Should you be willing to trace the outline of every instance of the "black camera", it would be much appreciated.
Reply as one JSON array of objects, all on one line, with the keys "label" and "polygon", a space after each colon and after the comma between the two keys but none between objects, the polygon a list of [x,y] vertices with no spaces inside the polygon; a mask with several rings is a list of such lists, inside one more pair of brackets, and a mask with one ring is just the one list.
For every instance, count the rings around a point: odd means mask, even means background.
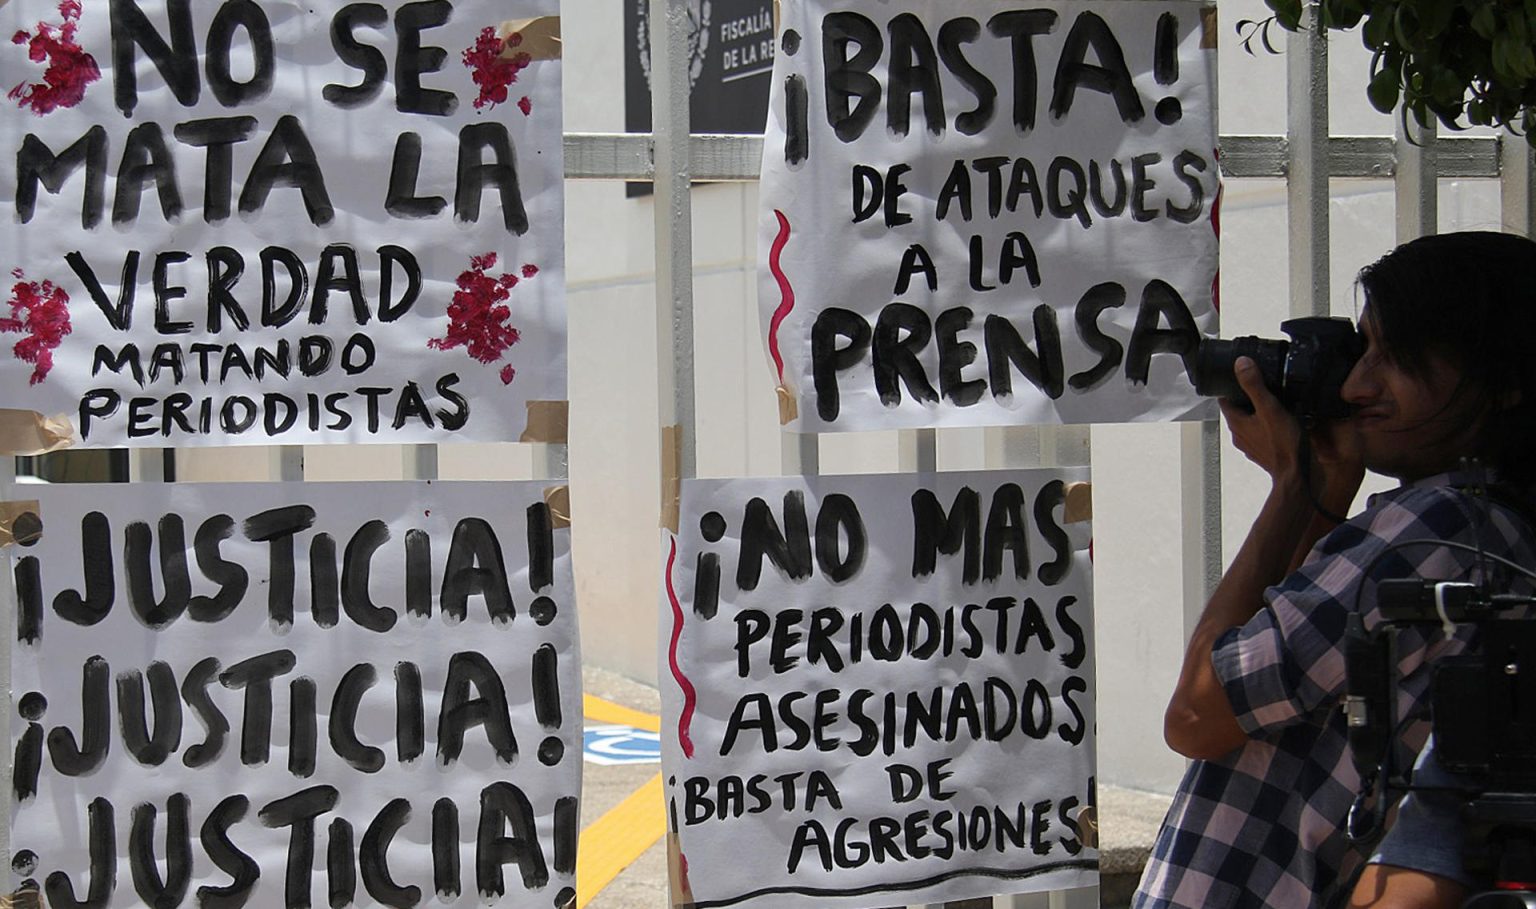
[{"label": "black camera", "polygon": [[1281,329],[1292,340],[1288,341],[1246,336],[1230,340],[1202,339],[1196,351],[1195,388],[1199,394],[1230,399],[1251,408],[1234,375],[1235,360],[1244,356],[1254,359],[1266,386],[1287,410],[1301,418],[1336,419],[1348,416],[1351,408],[1342,400],[1341,388],[1364,349],[1363,339],[1350,320],[1340,317],[1302,317],[1282,322]]}]

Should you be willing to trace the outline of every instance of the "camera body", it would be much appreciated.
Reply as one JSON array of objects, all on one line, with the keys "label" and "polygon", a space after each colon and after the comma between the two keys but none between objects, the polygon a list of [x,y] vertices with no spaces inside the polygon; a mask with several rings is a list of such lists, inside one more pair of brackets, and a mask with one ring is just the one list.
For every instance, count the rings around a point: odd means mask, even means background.
[{"label": "camera body", "polygon": [[1195,389],[1199,394],[1231,399],[1246,407],[1252,407],[1234,375],[1235,360],[1244,356],[1254,359],[1266,386],[1292,414],[1303,418],[1332,419],[1347,417],[1352,409],[1342,400],[1342,386],[1364,350],[1364,341],[1350,320],[1340,317],[1305,317],[1283,321],[1281,328],[1290,341],[1245,336],[1230,340],[1203,339],[1196,350]]}]

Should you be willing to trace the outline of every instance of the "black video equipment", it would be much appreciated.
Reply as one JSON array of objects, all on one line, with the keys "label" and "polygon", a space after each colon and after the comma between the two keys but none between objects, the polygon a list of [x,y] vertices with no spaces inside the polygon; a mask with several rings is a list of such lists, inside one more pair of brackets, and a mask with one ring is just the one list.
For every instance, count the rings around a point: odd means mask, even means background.
[{"label": "black video equipment", "polygon": [[1341,396],[1342,385],[1365,349],[1363,339],[1350,320],[1338,317],[1303,317],[1282,322],[1281,329],[1291,341],[1245,336],[1230,340],[1202,339],[1196,351],[1195,388],[1198,394],[1231,399],[1244,406],[1252,407],[1233,374],[1236,358],[1245,356],[1254,359],[1266,386],[1293,415],[1306,418],[1333,419],[1348,417],[1350,409]]},{"label": "black video equipment", "polygon": [[[1490,590],[1498,581],[1482,584],[1406,579],[1380,581],[1377,588],[1382,625],[1368,636],[1357,612],[1350,617],[1345,643],[1347,690],[1344,704],[1350,747],[1365,788],[1355,806],[1359,812],[1379,777],[1386,788],[1411,792],[1412,784],[1390,774],[1398,718],[1394,716],[1394,632],[1403,626],[1477,624],[1479,646],[1458,656],[1443,659],[1434,666],[1430,693],[1436,761],[1463,781],[1464,870],[1494,886],[1465,902],[1465,909],[1536,908],[1536,618],[1515,615],[1513,611],[1536,604],[1536,597]],[[1356,837],[1356,812],[1352,812],[1350,836]]]}]

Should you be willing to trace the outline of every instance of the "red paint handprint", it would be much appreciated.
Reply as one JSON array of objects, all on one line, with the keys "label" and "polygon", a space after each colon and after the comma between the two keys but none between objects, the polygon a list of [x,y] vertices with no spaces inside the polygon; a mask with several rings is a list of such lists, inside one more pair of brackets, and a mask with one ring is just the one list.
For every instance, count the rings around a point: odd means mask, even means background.
[{"label": "red paint handprint", "polygon": [[[511,312],[507,304],[512,290],[520,281],[517,275],[506,272],[495,278],[486,272],[496,266],[498,256],[493,252],[471,258],[471,268],[460,274],[456,282],[458,287],[447,310],[449,326],[445,337],[430,339],[427,343],[431,349],[446,350],[461,347],[474,359],[487,365],[502,360],[506,351],[520,339],[520,332],[509,323]],[[508,363],[498,373],[503,384],[510,384],[515,376],[515,369]],[[534,265],[523,265],[522,278],[531,278],[538,273]]]},{"label": "red paint handprint", "polygon": [[35,365],[28,384],[36,385],[45,380],[53,365],[53,351],[72,330],[68,307],[69,295],[50,281],[27,282],[22,269],[18,268],[11,273],[18,280],[12,289],[9,318],[0,318],[0,333],[26,334],[11,348],[17,359]]},{"label": "red paint handprint", "polygon": [[81,14],[80,0],[61,0],[58,8],[63,21],[56,24],[39,22],[32,33],[21,29],[11,38],[14,44],[27,46],[29,59],[39,63],[47,62],[42,82],[17,84],[7,95],[24,109],[29,108],[39,115],[45,115],[59,108],[74,107],[82,100],[87,86],[100,78],[100,70],[94,58],[75,42],[78,20]]},{"label": "red paint handprint", "polygon": [[[525,52],[507,53],[522,43],[522,35],[514,31],[504,39],[497,36],[494,28],[488,26],[481,30],[474,46],[463,51],[462,58],[465,66],[471,70],[472,78],[480,91],[473,104],[476,109],[493,107],[508,100],[510,85],[517,81],[519,73],[531,63],[531,56]],[[525,96],[516,103],[525,116],[531,114],[531,100]]]}]

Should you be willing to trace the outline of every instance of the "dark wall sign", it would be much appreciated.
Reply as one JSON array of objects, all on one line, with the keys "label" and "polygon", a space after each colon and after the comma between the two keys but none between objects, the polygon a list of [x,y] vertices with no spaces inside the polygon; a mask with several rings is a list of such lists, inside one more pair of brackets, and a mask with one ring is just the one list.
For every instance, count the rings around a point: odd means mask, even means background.
[{"label": "dark wall sign", "polygon": [[[692,88],[690,121],[692,132],[762,134],[765,125],[774,48],[772,0],[690,0],[689,76]],[[625,65],[626,131],[649,132],[651,128],[649,0],[625,0]]]},{"label": "dark wall sign", "polygon": [[[774,50],[773,0],[690,0],[689,74],[691,87],[690,128],[695,133],[761,134],[765,127]],[[652,124],[651,93],[649,0],[625,0],[624,13],[625,83],[625,131],[650,133]],[[629,183],[626,194],[633,196],[650,193],[649,183]]]}]

